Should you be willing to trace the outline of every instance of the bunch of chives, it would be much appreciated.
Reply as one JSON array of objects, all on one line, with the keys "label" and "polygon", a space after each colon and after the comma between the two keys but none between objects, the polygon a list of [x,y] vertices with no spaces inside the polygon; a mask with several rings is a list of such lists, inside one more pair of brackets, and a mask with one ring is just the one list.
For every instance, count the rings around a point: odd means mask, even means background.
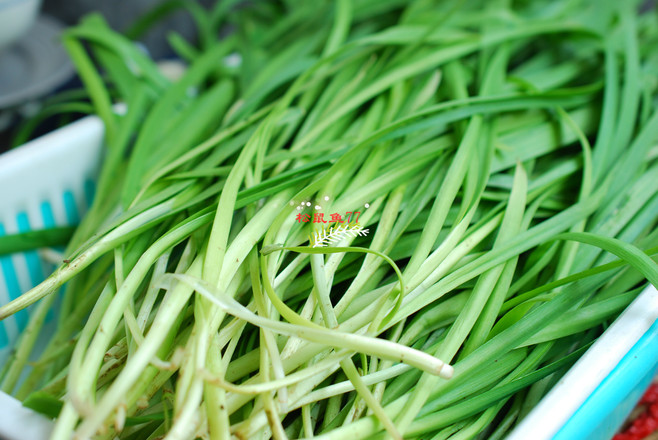
[{"label": "bunch of chives", "polygon": [[[105,122],[107,151],[95,203],[69,243],[64,262],[46,281],[0,309],[0,319],[35,303],[29,325],[2,376],[2,388],[56,420],[53,438],[147,439],[242,438],[501,438],[525,415],[648,282],[657,285],[658,219],[656,61],[650,50],[656,35],[648,15],[639,15],[634,2],[603,1],[595,10],[586,2],[540,2],[514,7],[508,2],[338,1],[333,4],[275,2],[236,8],[224,1],[207,11],[191,2],[187,6],[199,25],[199,48],[174,35],[171,43],[190,66],[177,83],[164,78],[153,61],[94,15],[65,33],[64,40],[98,115]],[[20,381],[56,292],[65,283],[57,330],[25,379]],[[357,235],[330,229],[317,215],[358,213]],[[238,29],[226,39],[217,39],[217,28],[228,21]],[[135,26],[133,33],[174,5],[165,4]],[[113,112],[113,96],[127,104],[125,115]],[[314,246],[313,239],[333,233],[326,246]]]}]

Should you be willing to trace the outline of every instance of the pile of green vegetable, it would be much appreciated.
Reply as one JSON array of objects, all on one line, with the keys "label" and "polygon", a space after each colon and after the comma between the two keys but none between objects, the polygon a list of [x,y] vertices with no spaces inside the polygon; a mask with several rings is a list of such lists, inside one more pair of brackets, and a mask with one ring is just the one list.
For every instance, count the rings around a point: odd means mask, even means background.
[{"label": "pile of green vegetable", "polygon": [[[199,25],[198,47],[172,34],[172,47],[190,65],[181,80],[170,82],[130,39],[109,29],[100,16],[91,16],[65,33],[64,41],[96,111],[105,123],[107,150],[93,205],[68,245],[63,264],[46,281],[0,309],[0,319],[34,303],[31,320],[2,376],[2,389],[56,420],[52,439],[237,439],[318,437],[324,439],[498,439],[504,437],[649,282],[658,286],[658,147],[658,65],[656,12],[634,1],[349,0],[304,2],[282,0],[244,4],[224,0],[208,11],[192,2],[166,2],[134,27],[134,35],[175,7],[187,7]],[[358,227],[370,233],[340,235],[326,246],[313,247],[309,239],[331,225],[329,214],[359,212]],[[38,361],[29,360],[49,310],[58,303],[58,326]],[[125,102],[127,111],[117,114],[113,103]],[[66,282],[60,303],[55,292]]]}]

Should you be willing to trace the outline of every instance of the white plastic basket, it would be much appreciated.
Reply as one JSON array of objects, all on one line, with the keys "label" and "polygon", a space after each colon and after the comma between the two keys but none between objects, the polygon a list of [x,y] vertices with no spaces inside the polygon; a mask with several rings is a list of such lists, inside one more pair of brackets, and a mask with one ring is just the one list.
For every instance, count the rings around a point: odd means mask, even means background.
[{"label": "white plastic basket", "polygon": [[[628,415],[655,374],[658,366],[658,292],[650,286],[639,296],[517,428],[508,436],[508,440],[609,440]],[[18,149],[0,156],[0,234],[57,225],[74,224],[93,197],[93,179],[97,172],[101,154],[103,127],[98,117],[88,117],[40,138]],[[37,252],[0,257],[0,304],[6,303],[42,280],[53,267],[41,261]],[[41,440],[47,438],[51,423],[44,418],[23,408],[16,400],[0,392],[0,438],[10,440]],[[4,362],[11,346],[16,340],[27,319],[28,311],[0,322],[0,367]],[[27,433],[24,426],[30,426],[34,431]]]},{"label": "white plastic basket", "polygon": [[[19,148],[0,155],[0,235],[10,234],[49,227],[76,224],[91,201],[94,191],[94,178],[97,173],[101,157],[103,133],[103,125],[97,117],[87,117],[33,141]],[[36,251],[0,257],[0,304],[5,304],[40,282],[53,270],[53,265],[46,263]],[[0,322],[0,364],[4,363],[9,351],[27,322],[29,310],[25,310]]]}]

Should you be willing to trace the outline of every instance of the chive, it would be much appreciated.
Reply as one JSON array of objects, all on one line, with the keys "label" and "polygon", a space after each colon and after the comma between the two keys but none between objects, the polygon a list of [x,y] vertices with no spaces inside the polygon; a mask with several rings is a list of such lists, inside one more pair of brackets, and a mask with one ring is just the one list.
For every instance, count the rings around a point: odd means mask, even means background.
[{"label": "chive", "polygon": [[46,229],[29,231],[21,233],[6,235],[0,237],[0,255],[5,254],[9,254],[33,250],[38,248],[62,246],[67,244],[73,234],[75,227],[71,226],[67,227],[57,227]]}]

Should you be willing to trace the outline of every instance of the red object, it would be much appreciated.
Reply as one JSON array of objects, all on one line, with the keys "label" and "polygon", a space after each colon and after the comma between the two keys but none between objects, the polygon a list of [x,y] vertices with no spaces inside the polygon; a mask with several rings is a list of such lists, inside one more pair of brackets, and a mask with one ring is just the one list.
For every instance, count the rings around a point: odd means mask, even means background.
[{"label": "red object", "polygon": [[310,214],[297,214],[296,219],[298,223],[303,222],[309,222],[311,217]]},{"label": "red object", "polygon": [[641,399],[638,405],[644,407],[644,411],[636,418],[632,422],[625,430],[615,435],[612,440],[642,440],[658,430],[658,383],[653,383],[645,393]]},{"label": "red object", "polygon": [[348,215],[348,219],[347,220],[349,224],[351,222],[352,214],[356,214],[356,218],[354,221],[354,223],[358,223],[358,218],[360,214],[360,212],[348,212],[350,211],[346,212],[346,215]]},{"label": "red object", "polygon": [[331,222],[337,222],[344,223],[344,222],[341,215],[337,213],[332,213],[334,214],[330,214],[331,218]]}]

